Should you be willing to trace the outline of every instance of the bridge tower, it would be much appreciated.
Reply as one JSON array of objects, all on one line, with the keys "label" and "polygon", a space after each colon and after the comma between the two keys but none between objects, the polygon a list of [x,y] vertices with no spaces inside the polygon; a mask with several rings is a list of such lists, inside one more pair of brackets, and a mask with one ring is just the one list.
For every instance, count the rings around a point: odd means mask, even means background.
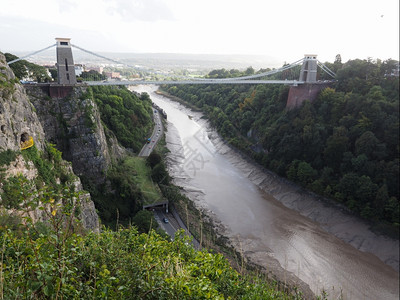
[{"label": "bridge tower", "polygon": [[317,55],[311,54],[306,54],[304,58],[303,63],[300,74],[299,81],[306,83],[299,86],[290,86],[286,107],[288,109],[292,109],[301,106],[304,101],[308,100],[312,102],[317,99],[319,93],[326,87],[330,86],[330,82],[317,82],[317,70],[318,66]]},{"label": "bridge tower", "polygon": [[70,38],[56,38],[57,44],[56,50],[57,56],[57,60],[58,82],[60,84],[75,84],[77,83],[76,79],[75,70],[70,41]]},{"label": "bridge tower", "polygon": [[317,55],[313,54],[305,54],[300,74],[299,81],[303,81],[307,83],[315,83],[317,80],[317,66],[318,68],[317,61]]}]

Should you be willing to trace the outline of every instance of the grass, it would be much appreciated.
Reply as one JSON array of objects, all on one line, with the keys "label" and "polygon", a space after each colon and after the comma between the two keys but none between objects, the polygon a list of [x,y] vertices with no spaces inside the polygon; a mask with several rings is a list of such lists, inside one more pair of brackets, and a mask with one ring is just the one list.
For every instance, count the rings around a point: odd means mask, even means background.
[{"label": "grass", "polygon": [[137,183],[141,190],[145,198],[144,205],[148,205],[162,201],[162,197],[161,192],[157,185],[152,182],[151,175],[151,168],[147,164],[145,158],[137,157],[128,157],[125,162],[126,165],[136,171],[136,177]]}]

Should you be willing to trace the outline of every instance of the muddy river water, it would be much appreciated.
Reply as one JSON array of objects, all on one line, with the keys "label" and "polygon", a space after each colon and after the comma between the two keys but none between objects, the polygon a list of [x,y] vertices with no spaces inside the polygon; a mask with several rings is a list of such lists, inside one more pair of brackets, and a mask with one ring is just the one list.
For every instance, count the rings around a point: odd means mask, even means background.
[{"label": "muddy river water", "polygon": [[168,158],[169,170],[177,185],[182,186],[197,206],[205,210],[219,224],[223,234],[229,238],[232,245],[249,260],[262,266],[283,280],[306,285],[316,294],[320,294],[323,288],[329,294],[328,299],[336,299],[341,295],[346,299],[399,299],[399,242],[371,232],[366,224],[358,219],[304,191],[291,183],[249,162],[225,144],[201,117],[200,113],[192,112],[181,105],[155,93],[157,86],[139,86],[131,88],[136,91],[149,93],[152,101],[165,110],[168,116],[167,145],[171,152]]}]

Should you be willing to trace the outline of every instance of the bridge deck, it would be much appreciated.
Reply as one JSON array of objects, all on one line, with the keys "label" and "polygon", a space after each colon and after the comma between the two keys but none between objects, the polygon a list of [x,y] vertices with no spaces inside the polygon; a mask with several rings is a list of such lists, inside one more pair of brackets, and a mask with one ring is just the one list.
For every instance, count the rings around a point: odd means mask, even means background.
[{"label": "bridge deck", "polygon": [[194,84],[278,84],[295,85],[304,84],[304,81],[290,80],[235,80],[234,78],[229,80],[225,79],[195,80],[179,80],[181,81],[171,80],[160,81],[152,80],[143,80],[121,81],[90,81],[84,82],[90,86],[105,85],[164,85],[162,84],[171,85]]}]

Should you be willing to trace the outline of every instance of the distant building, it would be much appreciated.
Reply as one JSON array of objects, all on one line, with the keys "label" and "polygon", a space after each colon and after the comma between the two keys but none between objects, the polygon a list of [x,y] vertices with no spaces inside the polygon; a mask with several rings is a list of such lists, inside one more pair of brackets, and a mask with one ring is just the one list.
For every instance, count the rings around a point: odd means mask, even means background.
[{"label": "distant building", "polygon": [[102,74],[104,70],[105,69],[101,66],[95,66],[91,67],[85,67],[84,70],[86,72],[93,71],[91,70],[98,72],[100,74]]},{"label": "distant building", "polygon": [[57,60],[58,82],[60,84],[75,84],[77,83],[76,79],[75,70],[70,41],[70,38],[56,38],[57,44],[56,50],[57,56]]},{"label": "distant building", "polygon": [[117,79],[121,79],[121,74],[118,72],[104,72],[104,74],[108,77],[106,78]]},{"label": "distant building", "polygon": [[75,64],[75,72],[76,76],[80,76],[84,70],[84,66],[81,64]]}]

